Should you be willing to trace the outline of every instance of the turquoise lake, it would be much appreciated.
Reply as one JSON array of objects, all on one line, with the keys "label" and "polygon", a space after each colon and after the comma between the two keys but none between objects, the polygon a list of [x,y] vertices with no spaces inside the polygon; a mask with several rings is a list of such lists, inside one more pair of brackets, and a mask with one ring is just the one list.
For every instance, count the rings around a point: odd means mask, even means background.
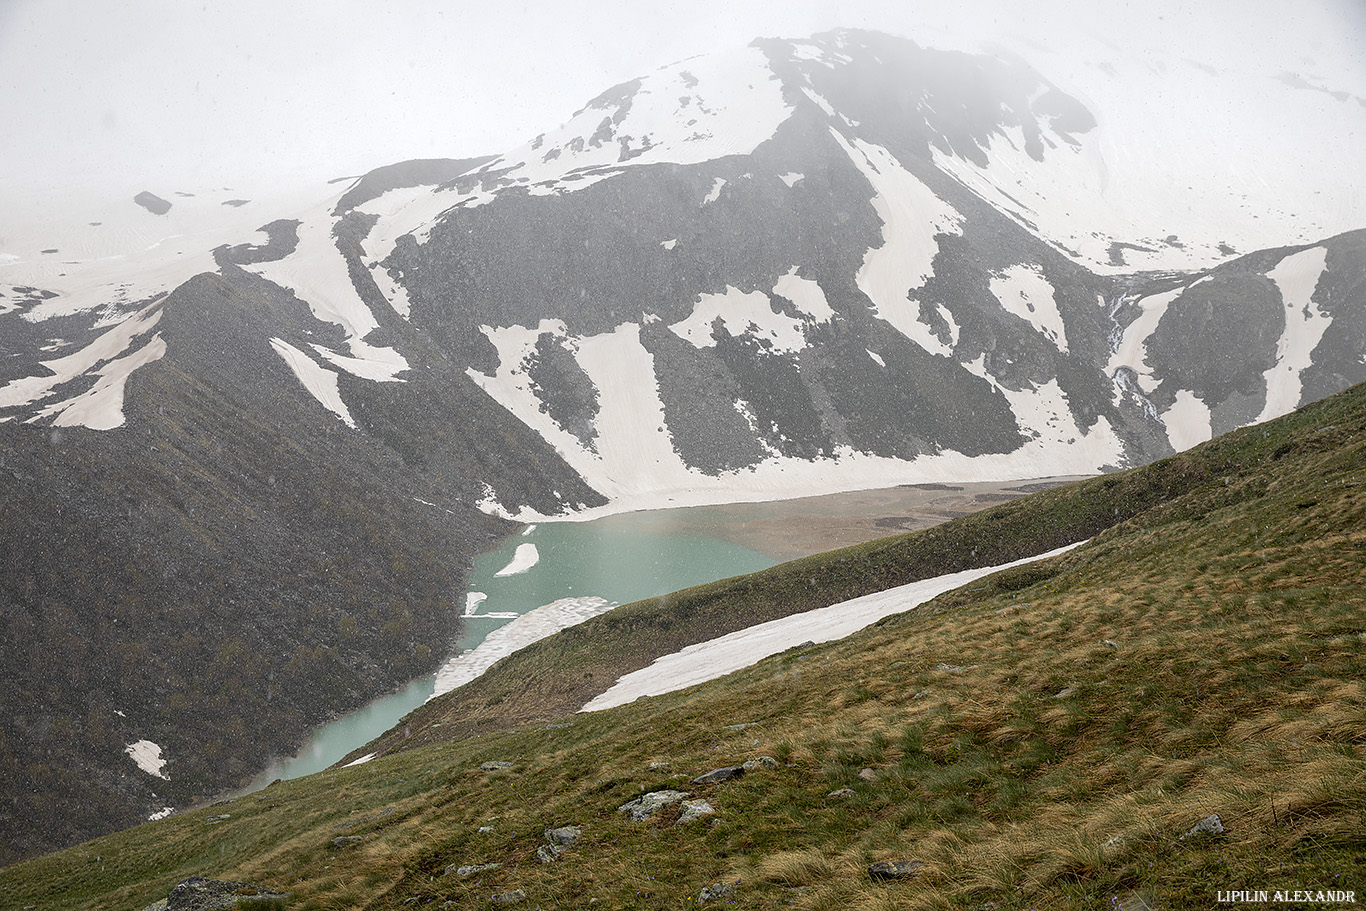
[{"label": "turquoise lake", "polygon": [[[469,592],[487,595],[474,606],[474,616],[465,616],[463,636],[446,650],[450,653],[470,651],[513,618],[480,616],[490,614],[523,614],[564,599],[600,598],[618,605],[699,584],[763,569],[778,562],[765,555],[698,530],[696,521],[676,523],[684,530],[671,530],[670,513],[689,514],[689,509],[612,516],[592,521],[540,523],[476,559],[469,582]],[[379,736],[433,695],[436,675],[414,681],[405,688],[321,727],[295,758],[277,762],[257,778],[253,790],[279,778],[294,778],[325,769],[359,746]],[[525,571],[510,575],[497,575],[511,564],[520,544],[535,546],[538,561]],[[452,598],[463,607],[467,597]]]}]

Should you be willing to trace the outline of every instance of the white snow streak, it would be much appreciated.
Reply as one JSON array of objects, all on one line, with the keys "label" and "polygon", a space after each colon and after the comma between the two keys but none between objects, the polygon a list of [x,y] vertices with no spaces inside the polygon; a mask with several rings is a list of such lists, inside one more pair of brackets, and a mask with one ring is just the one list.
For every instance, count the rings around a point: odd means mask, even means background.
[{"label": "white snow streak", "polygon": [[86,373],[100,364],[118,359],[131,345],[133,339],[150,331],[161,318],[160,301],[150,304],[104,333],[84,348],[58,359],[42,362],[42,366],[54,374],[49,377],[26,377],[12,381],[0,388],[0,407],[31,404],[47,396],[58,386]]},{"label": "white snow streak", "polygon": [[1064,324],[1057,305],[1054,287],[1046,280],[1038,266],[1029,264],[1016,264],[998,276],[993,276],[990,283],[991,292],[1007,311],[1027,321],[1041,334],[1048,338],[1064,353],[1068,351]]},{"label": "white snow streak", "polygon": [[[938,251],[937,234],[960,234],[964,218],[950,205],[937,197],[924,183],[903,168],[887,149],[853,138],[847,139],[832,127],[831,133],[876,192],[873,205],[882,222],[883,245],[869,250],[856,278],[857,285],[873,303],[876,314],[932,354],[952,355],[952,345],[946,345],[919,319],[920,305],[909,298],[910,292],[923,286],[932,274],[934,256]],[[955,345],[958,330],[950,314],[941,307],[939,312],[950,325]]]},{"label": "white snow streak", "polygon": [[750,666],[767,657],[809,641],[820,643],[844,638],[887,616],[911,610],[936,596],[1003,569],[1056,556],[1079,545],[1073,544],[1047,553],[1006,564],[960,572],[920,581],[822,608],[759,624],[682,650],[656,660],[648,667],[620,677],[611,688],[588,702],[580,711],[596,711],[626,704],[642,697],[658,695],[692,686]]},{"label": "white snow streak", "polygon": [[719,200],[720,192],[727,182],[724,178],[715,178],[712,190],[709,193],[703,200],[703,206]]},{"label": "white snow streak", "polygon": [[343,327],[351,353],[350,357],[319,348],[320,352],[340,368],[364,379],[397,380],[396,374],[409,368],[406,360],[394,349],[369,345],[363,339],[380,326],[377,319],[359,295],[351,279],[347,263],[334,242],[332,231],[335,220],[331,213],[337,199],[332,198],[305,215],[298,228],[298,245],[294,252],[280,260],[255,264],[245,267],[272,282],[291,291],[308,305],[316,319]]},{"label": "white snow streak", "polygon": [[169,781],[169,776],[163,773],[162,768],[166,765],[166,760],[162,758],[162,748],[157,744],[148,740],[140,740],[126,745],[124,752],[137,764],[140,769],[150,775]]},{"label": "white snow streak", "polygon": [[279,338],[271,338],[271,344],[289,366],[306,390],[321,404],[340,418],[353,430],[357,427],[340,395],[337,374],[317,364],[303,352]]},{"label": "white snow streak", "polygon": [[[518,545],[511,561],[502,569],[496,572],[495,576],[502,577],[525,573],[539,562],[539,551],[534,543],[523,543]],[[467,614],[469,609],[467,604]]]},{"label": "white snow streak", "polygon": [[490,633],[477,647],[448,661],[437,671],[434,690],[428,701],[477,678],[500,659],[541,639],[612,609],[616,605],[601,598],[585,597],[562,599],[529,611]]},{"label": "white snow streak", "polygon": [[1332,319],[1310,300],[1326,264],[1327,249],[1323,247],[1314,247],[1286,257],[1267,275],[1277,284],[1284,302],[1285,327],[1277,346],[1277,364],[1266,373],[1267,398],[1264,408],[1255,422],[1262,422],[1283,415],[1299,407],[1302,394],[1301,374],[1311,363],[1312,352],[1321,340]]},{"label": "white snow streak", "polygon": [[[1126,327],[1120,342],[1107,366],[1107,373],[1113,377],[1116,370],[1122,366],[1130,366],[1138,374],[1140,386],[1145,393],[1152,393],[1159,385],[1153,375],[1153,369],[1146,361],[1146,342],[1156,329],[1158,324],[1172,302],[1184,292],[1185,288],[1177,288],[1160,294],[1147,296],[1135,302],[1144,312]],[[1120,394],[1116,388],[1116,396]]]},{"label": "white snow streak", "polygon": [[123,410],[125,383],[133,371],[164,356],[167,347],[164,341],[158,333],[149,342],[133,353],[109,362],[96,373],[100,378],[92,388],[72,399],[47,406],[34,418],[57,414],[53,426],[84,426],[97,430],[111,430],[126,423]]}]

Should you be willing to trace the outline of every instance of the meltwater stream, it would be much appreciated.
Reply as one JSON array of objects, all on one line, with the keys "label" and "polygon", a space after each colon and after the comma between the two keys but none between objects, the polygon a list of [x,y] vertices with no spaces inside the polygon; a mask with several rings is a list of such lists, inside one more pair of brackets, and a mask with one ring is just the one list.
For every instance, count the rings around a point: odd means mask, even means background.
[{"label": "meltwater stream", "polygon": [[253,790],[279,778],[294,778],[325,769],[359,746],[379,736],[438,691],[445,691],[472,679],[495,660],[539,638],[617,605],[773,566],[776,561],[763,554],[698,531],[695,522],[685,530],[669,530],[668,514],[678,510],[613,516],[582,523],[545,523],[529,527],[497,550],[476,558],[464,603],[464,633],[451,651],[460,653],[436,673],[319,728],[296,757],[275,763],[257,778]]}]

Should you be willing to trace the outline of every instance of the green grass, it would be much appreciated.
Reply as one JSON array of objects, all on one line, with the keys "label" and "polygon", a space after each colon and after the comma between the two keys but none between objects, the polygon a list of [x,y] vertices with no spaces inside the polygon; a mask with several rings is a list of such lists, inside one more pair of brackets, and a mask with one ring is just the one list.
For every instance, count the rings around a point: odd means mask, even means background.
[{"label": "green grass", "polygon": [[[1272,424],[1247,429],[1152,466],[1045,492],[930,530],[817,557],[630,607],[612,622],[551,639],[407,721],[426,744],[138,828],[0,871],[0,906],[20,908],[140,908],[192,873],[254,882],[293,893],[287,908],[491,907],[490,895],[522,888],[535,908],[687,908],[710,882],[736,883],[736,903],[754,909],[1109,908],[1135,894],[1159,908],[1212,907],[1218,889],[1337,888],[1366,892],[1366,576],[1366,389],[1354,389]],[[752,620],[770,605],[817,605],[912,578],[958,558],[994,562],[1088,536],[1091,542],[1045,563],[999,573],[835,643],[783,653],[703,686],[584,716],[567,716],[564,700],[585,687],[552,687],[556,675],[582,680],[585,655],[605,688],[631,634],[688,639],[726,606]],[[641,793],[672,786],[708,798],[718,815],[681,827],[676,812],[637,824],[615,809]],[[708,769],[764,755],[778,757],[780,767],[704,788],[689,783]],[[535,860],[545,828],[582,824],[585,836],[553,865]],[[871,882],[866,865],[895,858],[923,860],[924,872],[910,883]],[[1182,838],[1208,813],[1221,815],[1225,835]],[[494,861],[502,867],[463,881],[445,867]],[[480,772],[487,759],[512,760],[512,771]],[[338,835],[364,836],[355,846],[333,847]],[[595,658],[594,635],[609,657]]]}]

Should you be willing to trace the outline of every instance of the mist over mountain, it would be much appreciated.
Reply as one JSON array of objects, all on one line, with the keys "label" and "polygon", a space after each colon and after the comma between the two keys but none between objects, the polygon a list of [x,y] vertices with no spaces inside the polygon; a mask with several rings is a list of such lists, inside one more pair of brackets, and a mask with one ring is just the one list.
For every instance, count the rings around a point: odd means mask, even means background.
[{"label": "mist over mountain", "polygon": [[[789,496],[908,483],[1091,474],[1136,466],[1366,381],[1366,229],[1247,251],[1239,225],[1202,222],[1199,187],[1154,182],[1145,213],[1109,205],[1103,122],[1022,60],[939,51],[877,33],[842,31],[683,61],[602,92],[563,124],[495,157],[408,161],[282,200],[247,198],[234,189],[152,188],[0,265],[0,503],[3,654],[1,862],[62,845],[241,784],[316,724],[434,667],[454,639],[469,561],[520,518]],[[128,749],[146,740],[166,761],[152,773]]]}]

